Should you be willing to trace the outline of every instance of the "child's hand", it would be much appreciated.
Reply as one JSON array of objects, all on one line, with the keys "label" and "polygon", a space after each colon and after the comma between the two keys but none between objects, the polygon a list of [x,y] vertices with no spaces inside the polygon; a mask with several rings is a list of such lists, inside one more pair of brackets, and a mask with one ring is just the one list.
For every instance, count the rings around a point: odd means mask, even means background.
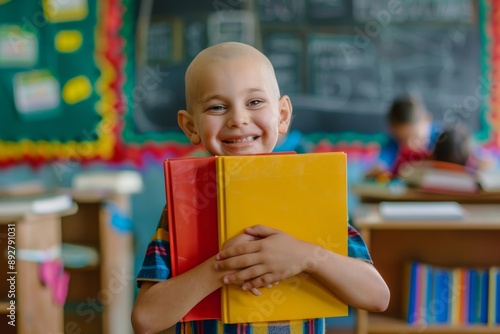
[{"label": "child's hand", "polygon": [[[235,246],[251,241],[254,241],[260,239],[256,237],[249,234],[243,233],[239,234],[232,238],[227,241],[223,246],[223,250]],[[250,292],[256,296],[260,296],[261,295],[260,291],[256,288],[252,288],[251,287]],[[238,284],[241,285],[246,282],[241,281],[243,282],[234,282],[234,284]],[[267,286],[270,287],[272,286]]]},{"label": "child's hand", "polygon": [[308,255],[313,253],[312,244],[300,241],[281,231],[269,228],[261,225],[257,225],[245,230],[245,234],[253,236],[255,240],[224,248],[216,257],[216,268],[220,270],[235,270],[237,271],[224,277],[224,283],[229,284],[245,281],[242,287],[245,290],[263,287],[296,275],[303,271],[303,266],[306,262]]}]

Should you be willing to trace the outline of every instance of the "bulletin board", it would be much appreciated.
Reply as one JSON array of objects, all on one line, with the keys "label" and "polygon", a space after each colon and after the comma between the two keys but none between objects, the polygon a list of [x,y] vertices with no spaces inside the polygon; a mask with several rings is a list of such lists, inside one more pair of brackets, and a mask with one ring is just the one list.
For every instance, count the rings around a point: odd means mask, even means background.
[{"label": "bulletin board", "polygon": [[0,127],[0,166],[7,166],[14,163],[25,162],[36,165],[49,161],[66,160],[85,162],[94,160],[109,161],[120,161],[120,146],[121,116],[126,108],[122,100],[122,91],[127,80],[133,80],[133,76],[126,76],[125,68],[128,58],[121,51],[127,47],[127,43],[133,43],[133,28],[124,29],[123,14],[130,10],[131,0],[78,0],[72,1],[40,0],[36,1],[0,1],[0,99],[2,103]]}]

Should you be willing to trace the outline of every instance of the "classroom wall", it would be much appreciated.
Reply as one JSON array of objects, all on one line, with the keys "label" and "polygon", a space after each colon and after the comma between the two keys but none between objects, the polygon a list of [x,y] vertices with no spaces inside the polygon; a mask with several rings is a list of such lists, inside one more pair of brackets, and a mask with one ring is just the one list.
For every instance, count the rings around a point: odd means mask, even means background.
[{"label": "classroom wall", "polygon": [[[178,148],[187,143],[178,133],[165,136],[143,135],[152,129],[151,121],[156,117],[154,113],[148,114],[148,109],[139,109],[139,114],[126,116],[138,119],[148,116],[149,120],[142,123],[145,128],[144,132],[128,134],[130,141],[138,143],[134,149],[138,156],[137,160],[111,164],[94,162],[83,165],[76,161],[65,164],[45,163],[34,169],[31,165],[21,164],[2,169],[0,173],[0,188],[18,183],[39,180],[49,188],[70,186],[72,177],[81,171],[111,169],[134,169],[140,171],[144,181],[144,190],[141,194],[133,195],[132,202],[135,247],[134,258],[137,273],[145,252],[146,247],[155,228],[164,202],[163,172],[161,160],[169,154],[187,152],[193,154],[192,150],[184,151]],[[335,113],[325,113],[323,104],[318,106],[317,100],[308,100],[300,91],[300,87],[290,87],[291,90],[297,89],[297,112],[299,116],[294,124],[295,128],[304,132],[304,140],[310,151],[316,152],[337,150],[347,152],[349,158],[348,171],[350,185],[360,181],[365,170],[375,159],[379,143],[385,141],[384,130],[383,113],[389,100],[396,92],[386,95],[374,96],[362,91],[358,92],[358,100],[353,105],[362,108],[372,108],[371,113],[363,113],[345,108]],[[451,69],[439,84],[446,88],[448,82],[452,82],[455,91],[448,91],[447,97],[463,93],[460,89],[459,83],[467,84],[468,89],[474,90],[481,83],[477,77],[481,71],[479,58],[482,51],[479,44],[479,29],[482,17],[475,15],[466,18],[467,22],[460,25],[467,33],[459,31],[454,35],[450,30],[450,24],[444,24],[445,33],[450,44],[449,56],[457,61],[445,64],[454,66],[469,67],[467,62],[477,56],[477,66],[468,68],[472,81],[468,83],[468,78],[453,78],[456,69]],[[307,30],[310,34],[325,33],[330,37],[329,44],[340,41],[330,35],[334,33],[352,34],[356,25],[347,24],[325,31],[324,20],[321,26]],[[477,116],[473,124],[478,133],[484,133],[484,128],[493,128],[493,117],[484,117],[480,112],[488,112],[478,107],[473,114]],[[425,41],[430,39],[428,29],[435,29],[437,24],[424,22],[410,24],[402,30],[411,31],[421,28],[428,32],[415,35]],[[371,87],[379,83],[374,78],[376,74],[370,72],[360,64],[354,70],[356,79],[365,75],[373,79],[364,86]],[[284,30],[287,24],[291,25],[295,22],[271,22],[272,17],[277,18],[274,11],[268,22],[264,24],[268,32]],[[373,66],[390,63],[392,55],[386,50],[388,46],[384,44],[380,46],[385,58]],[[168,139],[169,150],[160,151],[136,149],[152,142],[155,147],[165,147]],[[299,80],[306,93],[309,73],[301,72]],[[183,72],[183,66],[171,66],[170,74],[179,78]],[[377,57],[377,45],[363,50],[367,57]],[[187,2],[176,9],[179,15],[190,10]],[[349,203],[350,210],[357,204],[357,199],[350,192]],[[317,133],[314,127],[319,125],[330,126]],[[469,53],[461,53],[456,48],[461,44]],[[299,29],[303,29],[306,23],[302,23],[292,31],[297,34]],[[446,104],[437,96],[434,105]],[[434,81],[440,79],[433,73],[427,73]],[[301,58],[306,47],[302,46],[299,61],[306,61]],[[478,30],[469,31],[473,23],[477,26]],[[209,6],[208,11],[213,10],[213,3],[207,2]],[[342,126],[350,131],[337,132]],[[339,69],[334,67],[327,70],[333,73]],[[290,75],[284,67],[280,73]],[[426,87],[428,93],[437,87]],[[167,129],[175,121],[168,120]],[[307,41],[307,36],[302,36],[300,41]],[[410,82],[411,76],[407,75],[404,79]],[[222,5],[241,1],[226,2],[222,1]],[[283,1],[284,4],[291,4],[295,1]],[[339,1],[349,6],[350,1]],[[168,19],[176,26],[177,20]],[[356,2],[367,5],[365,0]],[[442,110],[435,115],[442,117]],[[343,71],[344,75],[349,75],[349,71]],[[260,1],[261,5],[270,1]],[[375,102],[371,102],[370,98],[376,98]],[[322,1],[309,1],[318,4]],[[310,105],[319,107],[309,109]],[[477,7],[478,1],[472,1]],[[359,27],[366,27],[366,22]],[[375,130],[369,126],[375,125]],[[331,61],[339,58],[332,57]]]}]

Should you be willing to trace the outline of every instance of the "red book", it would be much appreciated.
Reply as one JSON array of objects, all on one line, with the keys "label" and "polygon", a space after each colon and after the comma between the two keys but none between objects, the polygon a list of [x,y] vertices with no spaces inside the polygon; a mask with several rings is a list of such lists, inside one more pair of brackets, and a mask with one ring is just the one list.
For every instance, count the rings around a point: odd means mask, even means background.
[{"label": "red book", "polygon": [[[204,157],[202,158],[178,158],[165,160],[164,165],[167,203],[169,236],[172,267],[172,276],[177,276],[193,268],[218,253],[218,226],[217,203],[216,170],[215,157]],[[221,319],[221,298],[220,289],[215,291],[202,300],[180,320],[187,321],[213,319]]]}]

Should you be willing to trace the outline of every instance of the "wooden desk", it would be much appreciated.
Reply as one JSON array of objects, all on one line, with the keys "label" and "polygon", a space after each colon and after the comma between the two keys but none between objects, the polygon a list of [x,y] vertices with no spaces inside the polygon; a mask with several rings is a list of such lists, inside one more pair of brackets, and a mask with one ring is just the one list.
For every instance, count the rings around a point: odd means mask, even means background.
[{"label": "wooden desk", "polygon": [[[74,214],[77,210],[76,204],[72,209],[59,213],[39,215],[28,214],[19,216],[0,217],[0,247],[1,251],[0,262],[0,290],[1,310],[0,333],[40,334],[51,333],[63,333],[63,307],[55,302],[50,289],[42,284],[39,277],[39,263],[17,259],[17,252],[22,249],[44,251],[61,245],[61,217]],[[11,312],[6,308],[11,304],[8,295],[11,288],[6,279],[12,276],[16,278],[15,299],[15,328],[7,324],[10,320],[7,316]],[[16,253],[15,274],[9,274],[10,270],[8,263],[8,237],[12,235],[15,230],[15,245]]]},{"label": "wooden desk", "polygon": [[400,193],[396,191],[391,191],[389,187],[388,187],[361,184],[352,186],[352,190],[356,195],[360,197],[361,201],[365,203],[377,203],[383,201],[454,201],[462,203],[488,204],[486,203],[496,204],[500,203],[500,192],[484,192],[482,190],[475,194],[459,195],[443,194],[419,191],[419,190],[412,188],[408,188]]},{"label": "wooden desk", "polygon": [[85,245],[96,249],[99,254],[99,265],[80,268],[67,268],[71,275],[68,298],[64,314],[65,328],[73,328],[73,332],[114,334],[115,333],[125,334],[133,332],[130,319],[133,303],[133,286],[135,282],[133,275],[133,239],[131,230],[120,230],[113,226],[111,207],[128,217],[130,213],[130,195],[98,191],[74,191],[68,191],[79,206],[79,214],[63,218],[62,231],[62,238],[64,242]]},{"label": "wooden desk", "polygon": [[500,333],[500,326],[475,325],[467,326],[409,326],[405,321],[403,302],[403,281],[404,265],[411,261],[420,261],[440,266],[446,266],[487,267],[500,264],[500,204],[475,204],[463,205],[469,214],[464,221],[429,221],[425,222],[417,221],[384,221],[378,213],[378,206],[373,204],[364,204],[359,206],[353,216],[354,220],[369,248],[374,264],[388,285],[391,292],[391,299],[388,309],[380,315],[369,314],[364,311],[358,311],[356,334],[377,333],[383,334],[396,333]]}]

